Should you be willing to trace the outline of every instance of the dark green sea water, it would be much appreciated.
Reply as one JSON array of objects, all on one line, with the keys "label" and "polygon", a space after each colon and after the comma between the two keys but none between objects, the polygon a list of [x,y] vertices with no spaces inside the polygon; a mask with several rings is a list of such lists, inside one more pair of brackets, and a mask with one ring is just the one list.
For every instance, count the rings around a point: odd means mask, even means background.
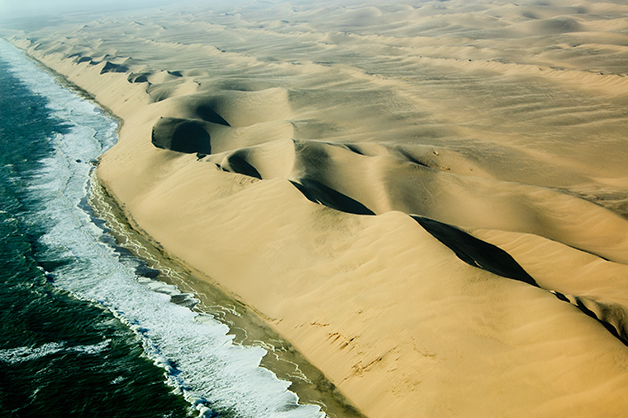
[{"label": "dark green sea water", "polygon": [[258,347],[237,346],[225,325],[180,303],[183,298],[176,288],[155,282],[146,271],[143,263],[118,247],[102,221],[96,219],[88,206],[86,196],[94,159],[115,143],[116,123],[93,106],[65,88],[10,46],[0,41],[0,224],[0,417],[174,417],[195,416],[296,418],[325,416],[316,405],[299,405],[295,394],[287,390],[290,384],[258,365],[266,352]]},{"label": "dark green sea water", "polygon": [[71,128],[63,121],[52,117],[46,98],[35,94],[9,72],[7,62],[0,62],[0,266],[0,416],[29,417],[173,417],[186,416],[189,405],[164,382],[164,371],[145,356],[136,335],[109,312],[96,304],[79,300],[49,283],[58,267],[71,265],[73,260],[51,251],[39,240],[52,223],[31,221],[43,207],[43,201],[29,188],[42,166],[41,160],[55,154],[49,138],[69,133]]}]

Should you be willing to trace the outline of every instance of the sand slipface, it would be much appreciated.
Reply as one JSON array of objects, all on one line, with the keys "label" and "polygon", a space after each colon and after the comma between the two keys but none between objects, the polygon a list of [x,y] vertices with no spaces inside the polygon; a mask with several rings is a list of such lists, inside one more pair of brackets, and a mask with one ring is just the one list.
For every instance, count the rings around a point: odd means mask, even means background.
[{"label": "sand slipface", "polygon": [[324,373],[368,417],[488,417],[622,416],[628,408],[628,99],[628,5],[593,2],[441,2],[401,4],[321,3],[248,4],[233,10],[212,9],[141,11],[54,26],[27,33],[11,32],[13,43],[84,89],[123,120],[119,143],[102,157],[98,177],[133,222],[171,254],[255,309]]}]

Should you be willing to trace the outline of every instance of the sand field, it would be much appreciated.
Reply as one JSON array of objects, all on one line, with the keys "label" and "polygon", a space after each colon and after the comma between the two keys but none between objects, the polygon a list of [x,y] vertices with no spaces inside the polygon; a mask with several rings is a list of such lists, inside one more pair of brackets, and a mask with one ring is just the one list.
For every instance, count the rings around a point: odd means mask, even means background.
[{"label": "sand field", "polygon": [[398,3],[341,2],[258,2],[147,9],[101,16],[69,15],[55,23],[29,30],[3,29],[1,35],[84,90],[123,121],[118,144],[103,156],[96,173],[133,223],[172,256],[250,306],[318,368],[368,417],[621,417],[628,408],[628,36],[628,6],[618,2],[522,1],[517,3],[450,0]]}]

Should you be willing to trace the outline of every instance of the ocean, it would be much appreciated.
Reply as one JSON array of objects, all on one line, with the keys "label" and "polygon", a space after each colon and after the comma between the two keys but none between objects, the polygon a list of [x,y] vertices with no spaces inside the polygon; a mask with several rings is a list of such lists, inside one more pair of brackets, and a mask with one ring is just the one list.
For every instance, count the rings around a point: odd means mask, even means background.
[{"label": "ocean", "polygon": [[194,308],[196,297],[155,279],[157,271],[121,247],[111,234],[109,224],[98,217],[88,201],[91,180],[98,156],[115,144],[117,122],[29,60],[9,44],[0,41],[0,300],[0,416],[15,417],[241,417],[316,418],[325,416],[318,404],[301,404],[296,394],[289,390],[291,384],[260,365],[268,351],[260,346],[237,344],[233,330],[213,316]]}]

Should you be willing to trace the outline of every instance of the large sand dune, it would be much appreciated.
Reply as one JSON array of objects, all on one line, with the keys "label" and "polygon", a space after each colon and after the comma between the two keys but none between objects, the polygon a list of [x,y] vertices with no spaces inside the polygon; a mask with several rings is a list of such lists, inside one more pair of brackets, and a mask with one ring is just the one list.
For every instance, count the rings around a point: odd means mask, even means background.
[{"label": "large sand dune", "polygon": [[3,30],[14,43],[85,90],[123,120],[119,143],[102,157],[98,177],[133,222],[174,257],[203,274],[257,311],[322,371],[368,417],[621,417],[628,409],[628,7],[620,2],[523,1],[518,3],[451,0],[385,4],[354,2],[288,2],[143,11],[103,17],[66,17],[64,23],[27,32]]}]

